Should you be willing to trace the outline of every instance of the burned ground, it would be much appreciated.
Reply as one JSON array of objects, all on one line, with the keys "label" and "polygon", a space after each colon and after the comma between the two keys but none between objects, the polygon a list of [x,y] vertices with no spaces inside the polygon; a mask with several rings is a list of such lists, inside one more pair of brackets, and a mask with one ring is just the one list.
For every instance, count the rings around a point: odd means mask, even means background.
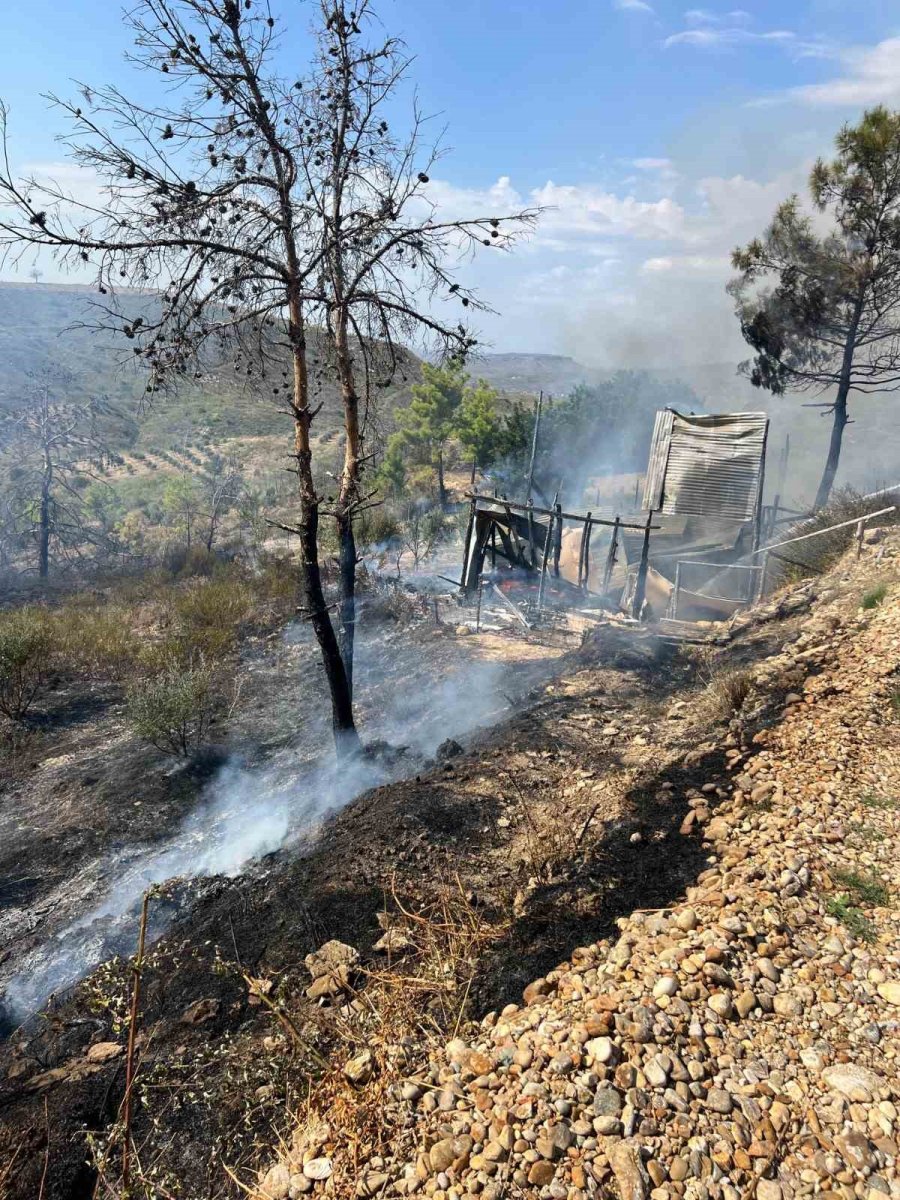
[{"label": "burned ground", "polygon": [[[612,934],[616,919],[639,907],[661,907],[676,898],[704,865],[701,844],[682,826],[687,816],[684,789],[699,788],[721,762],[707,719],[693,702],[700,693],[697,660],[651,637],[606,629],[560,663],[558,678],[533,688],[513,717],[478,738],[467,752],[411,778],[369,791],[331,818],[305,850],[274,853],[233,881],[219,878],[196,882],[173,902],[175,924],[153,951],[144,982],[142,1072],[147,1083],[136,1118],[135,1136],[144,1159],[190,1196],[231,1194],[222,1162],[241,1172],[253,1166],[278,1124],[302,1098],[312,1065],[307,1057],[272,1048],[273,1017],[250,997],[242,975],[277,980],[277,993],[304,1028],[305,955],[332,937],[356,946],[367,963],[377,962],[378,912],[400,898],[406,908],[425,908],[447,880],[456,881],[493,935],[476,965],[468,1008],[479,1013],[518,998],[524,985],[554,965],[567,948]],[[6,1182],[12,1196],[33,1196],[47,1163],[47,1199],[91,1196],[97,1179],[87,1168],[86,1130],[102,1134],[116,1119],[123,1089],[122,1058],[93,1063],[84,1056],[91,1044],[120,1040],[128,983],[127,963],[109,965],[7,1043],[2,1052],[3,1155],[17,1162]],[[794,615],[772,609],[773,620],[750,624],[722,653],[755,663],[791,637]],[[197,1001],[207,1001],[200,1025],[189,1020]],[[808,589],[793,600],[795,610],[808,604]],[[448,632],[427,634],[442,644]]]}]

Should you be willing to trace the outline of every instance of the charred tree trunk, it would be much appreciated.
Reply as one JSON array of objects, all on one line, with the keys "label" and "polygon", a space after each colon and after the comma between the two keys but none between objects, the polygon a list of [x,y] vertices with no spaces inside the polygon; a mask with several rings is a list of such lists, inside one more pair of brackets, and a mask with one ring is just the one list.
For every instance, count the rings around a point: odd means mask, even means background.
[{"label": "charred tree trunk", "polygon": [[360,747],[353,716],[351,687],[336,633],[328,612],[322,581],[318,555],[319,502],[313,478],[310,438],[310,416],[305,337],[299,297],[292,296],[290,302],[290,334],[293,365],[293,381],[294,453],[299,486],[300,518],[298,532],[300,543],[300,568],[303,602],[319,646],[328,682],[332,708],[332,720],[336,749],[339,755],[352,753]]},{"label": "charred tree trunk", "polygon": [[45,467],[41,487],[38,537],[39,541],[39,577],[46,580],[49,575],[49,546],[51,527],[51,493],[53,474],[53,466],[50,456],[46,453],[45,460]]},{"label": "charred tree trunk", "polygon": [[340,605],[339,612],[339,643],[351,697],[353,688],[353,662],[355,639],[356,607],[355,591],[357,556],[353,521],[359,497],[361,454],[361,437],[359,415],[359,400],[356,388],[354,367],[348,333],[346,312],[341,311],[336,314],[334,331],[337,368],[341,386],[346,438],[344,458],[336,514],[339,542]]},{"label": "charred tree trunk", "polygon": [[828,502],[837,472],[841,453],[843,433],[848,421],[847,403],[852,381],[852,373],[856,342],[862,311],[865,300],[865,293],[861,290],[855,303],[848,330],[844,349],[838,389],[833,409],[833,421],[828,454],[824,470],[815,499],[814,509],[822,508]]},{"label": "charred tree trunk", "polygon": [[436,454],[436,466],[438,490],[438,502],[442,511],[446,511],[447,503],[447,495],[444,475],[443,444],[438,444]]}]

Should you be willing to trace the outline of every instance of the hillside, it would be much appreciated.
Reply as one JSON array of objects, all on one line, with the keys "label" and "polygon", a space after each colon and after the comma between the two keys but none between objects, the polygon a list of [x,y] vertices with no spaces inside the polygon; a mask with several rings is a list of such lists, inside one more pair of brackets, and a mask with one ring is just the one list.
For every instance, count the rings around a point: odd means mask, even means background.
[{"label": "hillside", "polygon": [[[849,1200],[895,1195],[898,1191],[900,942],[897,922],[900,767],[897,670],[900,659],[900,545],[895,532],[871,531],[861,561],[843,560],[823,578],[787,589],[732,626],[714,647],[679,654],[645,634],[607,628],[557,664],[558,676],[519,701],[509,717],[414,776],[363,792],[296,852],[281,852],[234,880],[212,879],[187,903],[168,894],[154,901],[176,919],[144,971],[135,1141],[165,1190],[271,1200],[308,1194],[345,1198],[402,1195],[647,1200],[785,1200],[822,1191]],[[123,1088],[121,1019],[131,987],[125,963],[114,963],[0,1049],[1,1150],[24,1149],[7,1181],[9,1196],[31,1200],[46,1161],[54,1200],[92,1194],[99,1176],[85,1162],[83,1131],[112,1148],[108,1182],[117,1180],[116,1116]],[[453,643],[455,633],[420,627],[411,653]],[[251,658],[258,688],[277,677]],[[67,786],[91,767],[82,755]]]},{"label": "hillside", "polygon": [[[0,409],[14,409],[26,402],[30,381],[45,371],[60,372],[67,395],[79,401],[106,396],[127,420],[126,426],[115,430],[112,449],[122,453],[132,449],[145,453],[176,448],[188,437],[200,434],[212,446],[236,439],[289,435],[289,422],[273,395],[241,382],[226,366],[212,371],[196,385],[186,383],[175,396],[157,397],[145,406],[145,379],[132,363],[131,344],[123,337],[118,343],[111,334],[99,334],[82,326],[97,318],[91,311],[96,294],[87,287],[0,282]],[[322,409],[317,422],[317,436],[335,434],[340,412],[336,385],[324,374],[318,385]],[[379,419],[389,424],[394,407],[408,402],[410,381],[415,379],[415,361],[410,359],[409,379],[399,378],[378,397]],[[122,294],[121,301],[125,314],[131,318],[146,310],[153,301],[134,292]]]}]

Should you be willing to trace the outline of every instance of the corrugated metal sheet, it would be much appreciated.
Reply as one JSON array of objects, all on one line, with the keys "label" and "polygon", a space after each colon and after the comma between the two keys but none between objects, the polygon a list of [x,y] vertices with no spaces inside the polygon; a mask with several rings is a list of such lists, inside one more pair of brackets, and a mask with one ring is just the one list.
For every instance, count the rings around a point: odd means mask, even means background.
[{"label": "corrugated metal sheet", "polygon": [[740,413],[685,416],[669,411],[670,421],[661,420],[663,413],[658,413],[645,488],[644,504],[668,514],[692,514],[742,522],[755,520],[762,481],[768,418],[765,413]]},{"label": "corrugated metal sheet", "polygon": [[667,459],[674,417],[674,413],[672,409],[657,410],[654,426],[643,501],[643,509],[659,511],[662,507]]}]

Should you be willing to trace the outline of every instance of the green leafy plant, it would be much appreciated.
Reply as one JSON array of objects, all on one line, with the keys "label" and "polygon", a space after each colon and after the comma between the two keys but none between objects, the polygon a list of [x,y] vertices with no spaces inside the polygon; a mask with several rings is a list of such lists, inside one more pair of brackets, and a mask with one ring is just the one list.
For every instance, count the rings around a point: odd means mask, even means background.
[{"label": "green leafy plant", "polygon": [[877,878],[871,874],[862,874],[852,870],[842,869],[834,872],[834,877],[837,883],[846,888],[851,896],[856,900],[862,903],[878,906],[883,906],[887,904],[890,898],[888,888]]},{"label": "green leafy plant", "polygon": [[829,898],[826,904],[826,912],[831,916],[840,921],[849,931],[854,936],[865,942],[873,942],[876,936],[874,927],[859,907],[853,905],[847,895],[841,894],[836,896]]}]

